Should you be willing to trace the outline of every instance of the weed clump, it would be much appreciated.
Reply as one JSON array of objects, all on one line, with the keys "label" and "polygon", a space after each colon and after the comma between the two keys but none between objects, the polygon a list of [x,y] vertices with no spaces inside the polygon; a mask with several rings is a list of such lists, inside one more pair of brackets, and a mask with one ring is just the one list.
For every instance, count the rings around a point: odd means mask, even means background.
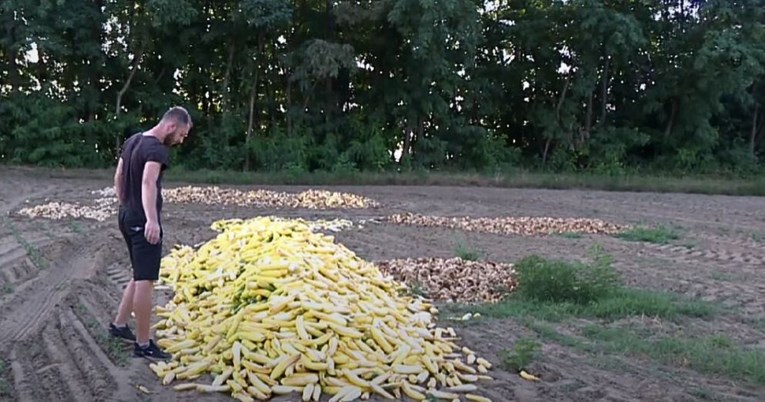
[{"label": "weed clump", "polygon": [[626,231],[616,234],[616,237],[626,241],[639,242],[644,242],[663,245],[667,244],[680,238],[680,233],[675,229],[661,225],[654,227],[636,227]]},{"label": "weed clump", "polygon": [[517,372],[526,369],[534,360],[538,359],[540,354],[541,344],[534,339],[526,338],[522,338],[515,343],[512,350],[505,350],[502,352],[503,362],[506,368],[513,372]]},{"label": "weed clump", "polygon": [[587,304],[595,302],[611,295],[619,288],[618,276],[607,257],[598,255],[593,264],[586,264],[544,259],[538,256],[532,256],[526,257],[518,262],[515,266],[518,278],[517,296],[528,301],[560,303]]}]

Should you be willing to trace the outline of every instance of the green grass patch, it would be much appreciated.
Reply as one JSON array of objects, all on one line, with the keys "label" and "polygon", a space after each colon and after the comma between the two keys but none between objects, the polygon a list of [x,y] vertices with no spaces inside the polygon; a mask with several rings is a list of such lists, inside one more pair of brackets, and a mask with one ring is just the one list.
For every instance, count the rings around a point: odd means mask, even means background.
[{"label": "green grass patch", "polygon": [[[586,173],[548,173],[517,170],[485,174],[476,173],[423,171],[411,172],[306,172],[292,171],[270,172],[252,172],[197,170],[185,170],[177,168],[168,170],[165,181],[172,183],[267,185],[432,185],[562,189],[582,189],[612,191],[713,194],[765,196],[765,178],[754,175],[750,177],[722,176],[683,176],[640,173],[613,175]],[[89,169],[55,169],[39,167],[6,167],[26,174],[50,178],[110,179],[113,174],[113,168],[93,170]]]},{"label": "green grass patch", "polygon": [[28,242],[21,234],[11,220],[6,217],[1,218],[5,227],[14,237],[17,241],[25,250],[27,255],[35,266],[39,269],[43,269],[48,268],[49,264],[47,260],[43,257],[38,248]]},{"label": "green grass patch", "polygon": [[5,399],[12,399],[13,393],[12,394],[13,388],[10,380],[11,376],[10,369],[10,364],[3,359],[0,359],[0,398]]},{"label": "green grass patch", "polygon": [[478,261],[484,257],[484,253],[476,247],[468,242],[465,238],[463,234],[456,234],[454,241],[454,255],[466,261]]},{"label": "green grass patch", "polygon": [[505,350],[502,354],[502,361],[505,367],[509,370],[515,372],[525,369],[535,360],[539,357],[539,350],[541,349],[541,345],[536,340],[528,338],[522,338],[515,342],[512,350]]},{"label": "green grass patch", "polygon": [[677,230],[660,225],[655,227],[638,227],[616,234],[616,237],[627,241],[644,242],[659,244],[667,244],[680,238],[680,235]]},{"label": "green grass patch", "polygon": [[469,246],[459,243],[455,248],[455,255],[463,260],[470,261],[477,261],[482,258],[483,254],[478,250]]},{"label": "green grass patch", "polygon": [[542,338],[570,348],[585,351],[586,349],[584,342],[580,339],[578,337],[562,334],[552,325],[550,323],[531,318],[521,318],[520,320],[523,325],[534,332]]},{"label": "green grass patch", "polygon": [[575,263],[557,260],[550,260],[537,256],[530,256],[518,261],[515,265],[519,285],[516,291],[518,296],[526,301],[584,304],[593,302],[606,296],[617,287],[617,275],[611,264],[610,258],[598,253],[593,264]]},{"label": "green grass patch", "polygon": [[427,293],[425,290],[424,286],[418,281],[414,281],[413,283],[408,284],[408,286],[406,294],[410,296],[415,296],[428,297]]},{"label": "green grass patch", "polygon": [[701,400],[708,401],[723,401],[724,399],[716,394],[714,391],[705,388],[695,387],[687,391],[689,395]]},{"label": "green grass patch", "polygon": [[467,312],[478,313],[488,318],[530,317],[547,321],[559,321],[574,317],[586,317],[612,320],[632,316],[647,316],[671,319],[683,316],[690,317],[707,318],[716,314],[719,308],[711,303],[688,299],[669,293],[636,289],[623,286],[613,268],[609,257],[596,253],[595,263],[587,264],[545,259],[537,256],[531,256],[523,259],[516,264],[519,285],[514,292],[508,295],[500,303],[475,305],[451,305],[444,308],[456,315]]},{"label": "green grass patch", "polygon": [[743,379],[754,384],[765,385],[765,350],[737,346],[733,340],[724,336],[702,337],[650,337],[627,328],[604,328],[600,326],[592,325],[584,328],[583,335],[596,343],[593,347],[600,351],[650,358],[661,363],[687,368],[706,374],[721,375],[732,378]]},{"label": "green grass patch", "polygon": [[10,283],[4,283],[0,288],[0,293],[5,294],[12,294],[15,290],[14,286]]},{"label": "green grass patch", "polygon": [[[536,333],[540,339],[573,349],[586,354],[591,358],[598,360],[618,362],[621,357],[633,358],[637,365],[656,364],[677,368],[692,370],[702,374],[726,377],[734,380],[756,385],[765,385],[765,350],[737,345],[735,341],[726,336],[691,336],[686,333],[670,334],[660,334],[650,328],[635,325],[621,324],[617,326],[605,327],[601,325],[576,323],[572,325],[574,335],[564,334],[550,323],[526,317],[519,320],[522,324]],[[508,368],[515,368],[529,359],[517,352],[506,352],[505,356],[512,356]],[[516,348],[522,351],[528,349],[524,342]],[[714,400],[715,396],[711,393],[707,399]],[[630,369],[616,366],[615,370]]]},{"label": "green grass patch", "polygon": [[717,281],[723,281],[727,282],[732,281],[734,280],[734,276],[730,273],[724,272],[714,272],[711,274],[711,278]]},{"label": "green grass patch", "polygon": [[506,318],[532,317],[540,320],[556,322],[572,318],[598,318],[608,320],[613,320],[633,316],[645,316],[669,319],[675,319],[682,317],[709,318],[718,313],[719,308],[713,304],[701,301],[689,300],[670,293],[648,291],[628,288],[618,288],[597,300],[586,303],[559,302],[528,300],[516,295],[511,295],[499,303],[468,306],[460,305],[447,306],[443,308],[455,315],[460,315],[468,312],[479,313],[484,317],[497,319]]},{"label": "green grass patch", "polygon": [[76,234],[84,234],[85,232],[84,228],[83,227],[78,221],[72,220],[68,222],[70,227]]},{"label": "green grass patch", "polygon": [[[692,336],[693,332],[669,334],[649,326],[637,326],[630,317],[646,317],[687,322],[679,319],[687,317],[707,319],[720,313],[722,308],[714,304],[673,294],[626,287],[615,272],[610,258],[597,250],[591,263],[575,263],[532,256],[522,259],[515,265],[519,283],[516,290],[499,303],[467,306],[450,306],[443,308],[457,313],[466,312],[479,313],[487,318],[510,318],[534,332],[538,339],[574,349],[604,364],[618,364],[621,357],[630,357],[639,365],[647,363],[689,369],[704,374],[719,375],[756,384],[765,384],[765,351],[739,346],[732,339],[722,336]],[[536,342],[524,338],[515,343],[513,348],[503,353],[503,363],[509,370],[516,371],[538,358]]]},{"label": "green grass patch", "polygon": [[579,239],[583,237],[581,233],[571,232],[561,232],[563,233],[559,233],[558,236],[569,239]]}]

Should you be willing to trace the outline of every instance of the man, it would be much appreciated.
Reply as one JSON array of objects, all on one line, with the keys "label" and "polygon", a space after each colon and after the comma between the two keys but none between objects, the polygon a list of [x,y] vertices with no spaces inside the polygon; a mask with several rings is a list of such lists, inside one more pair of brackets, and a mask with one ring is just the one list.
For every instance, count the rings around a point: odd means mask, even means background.
[{"label": "man", "polygon": [[[191,118],[186,109],[177,106],[168,110],[154,127],[145,132],[135,134],[125,141],[117,166],[114,178],[115,191],[119,202],[119,228],[126,242],[133,272],[133,278],[125,288],[116,318],[110,325],[110,332],[114,337],[134,342],[134,356],[166,360],[172,356],[161,350],[150,337],[150,325],[153,301],[153,283],[158,279],[162,252],[163,229],[160,217],[163,201],[161,193],[163,172],[169,165],[169,147],[182,144],[192,126]],[[128,328],[127,321],[132,311],[136,317],[136,335]]]}]

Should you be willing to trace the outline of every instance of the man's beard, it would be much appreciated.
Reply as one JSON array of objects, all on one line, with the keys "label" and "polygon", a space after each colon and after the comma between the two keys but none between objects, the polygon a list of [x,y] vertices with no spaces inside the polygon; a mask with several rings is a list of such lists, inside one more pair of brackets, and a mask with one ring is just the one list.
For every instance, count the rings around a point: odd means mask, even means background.
[{"label": "man's beard", "polygon": [[165,137],[164,142],[163,140],[164,145],[168,146],[172,146],[176,145],[179,141],[176,140],[180,137],[179,130],[177,130]]}]

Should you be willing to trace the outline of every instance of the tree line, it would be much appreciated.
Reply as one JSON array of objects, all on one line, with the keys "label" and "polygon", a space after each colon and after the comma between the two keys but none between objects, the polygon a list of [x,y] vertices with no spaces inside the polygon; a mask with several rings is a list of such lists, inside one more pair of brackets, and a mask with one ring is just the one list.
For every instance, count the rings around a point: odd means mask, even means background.
[{"label": "tree line", "polygon": [[122,142],[129,134],[149,127],[170,105],[186,105],[196,122],[188,142],[174,152],[174,164],[189,168],[277,171],[369,171],[391,169],[425,169],[497,172],[517,167],[563,171],[621,172],[632,169],[757,172],[765,147],[765,0],[227,0],[4,0],[0,6],[0,163],[94,168],[111,166]]}]

